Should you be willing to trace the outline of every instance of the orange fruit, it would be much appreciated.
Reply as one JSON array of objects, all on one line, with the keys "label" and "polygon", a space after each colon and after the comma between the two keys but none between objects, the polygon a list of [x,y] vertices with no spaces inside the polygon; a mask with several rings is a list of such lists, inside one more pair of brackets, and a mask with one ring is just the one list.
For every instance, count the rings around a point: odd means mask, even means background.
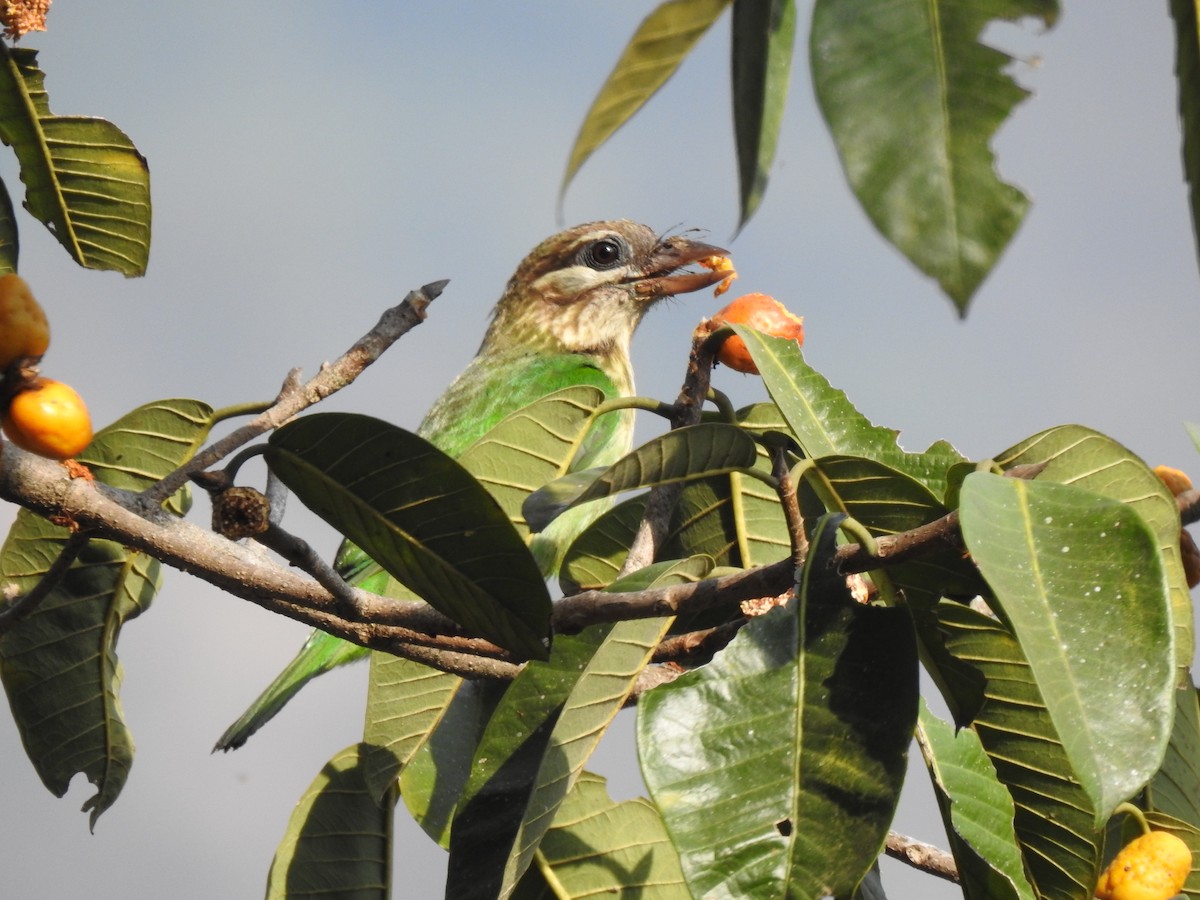
[{"label": "orange fruit", "polygon": [[88,411],[83,401],[75,390],[62,382],[39,377],[13,397],[3,416],[3,432],[14,444],[30,452],[53,459],[66,459],[76,456],[91,442],[93,433]]},{"label": "orange fruit", "polygon": [[1095,895],[1102,900],[1167,900],[1177,894],[1183,887],[1192,867],[1192,854],[1187,844],[1176,835],[1163,831],[1151,831],[1134,839],[1120,851],[1098,880]]},{"label": "orange fruit", "polygon": [[44,312],[34,297],[27,283],[17,274],[6,274],[0,278],[0,369],[6,368],[17,359],[42,356],[48,348],[50,335],[48,321]]},{"label": "orange fruit", "polygon": [[[781,303],[769,295],[758,293],[749,293],[737,298],[713,316],[711,321],[714,325],[735,324],[744,324],[770,335],[794,340],[801,345],[804,339],[803,318],[792,313]],[[717,360],[728,367],[744,373],[759,374],[757,369],[743,340],[735,335],[728,338],[718,351]]]}]

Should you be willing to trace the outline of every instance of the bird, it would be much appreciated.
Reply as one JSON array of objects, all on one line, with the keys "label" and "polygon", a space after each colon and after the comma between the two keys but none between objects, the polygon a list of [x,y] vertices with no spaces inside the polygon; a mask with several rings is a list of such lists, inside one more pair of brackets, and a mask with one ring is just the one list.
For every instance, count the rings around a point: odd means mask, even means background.
[{"label": "bird", "polygon": [[[630,355],[630,342],[645,313],[661,298],[713,286],[725,277],[724,271],[685,269],[711,257],[728,257],[727,250],[681,235],[660,235],[648,226],[628,220],[586,222],[542,240],[520,263],[495,306],[477,354],[428,411],[416,432],[450,457],[457,457],[510,413],[562,388],[587,384],[598,387],[607,399],[633,395],[634,385]],[[269,720],[312,678],[369,654],[366,649],[316,629],[290,663],[216,743],[214,750],[235,750]],[[576,470],[611,464],[632,449],[633,410],[601,416],[592,426],[572,467]],[[359,548],[344,540],[335,559],[335,568],[348,583],[379,594],[389,591],[388,575]],[[573,534],[561,528],[535,536],[530,547],[547,577],[552,576],[571,538],[591,520],[575,518]]]}]

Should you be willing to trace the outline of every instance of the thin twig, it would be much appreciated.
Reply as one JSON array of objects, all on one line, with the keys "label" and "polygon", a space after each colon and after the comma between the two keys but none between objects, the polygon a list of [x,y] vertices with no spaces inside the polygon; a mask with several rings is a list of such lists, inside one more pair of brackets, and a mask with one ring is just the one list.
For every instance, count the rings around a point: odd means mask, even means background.
[{"label": "thin twig", "polygon": [[424,320],[426,307],[441,294],[448,280],[441,280],[426,285],[408,294],[400,304],[385,311],[376,325],[333,363],[324,365],[312,379],[302,384],[296,369],[289,373],[275,403],[266,411],[198,453],[183,465],[144,491],[141,499],[147,508],[159,505],[186,483],[192,474],[207,469],[241,446],[282,424],[305,409],[351,383],[395,341]]}]

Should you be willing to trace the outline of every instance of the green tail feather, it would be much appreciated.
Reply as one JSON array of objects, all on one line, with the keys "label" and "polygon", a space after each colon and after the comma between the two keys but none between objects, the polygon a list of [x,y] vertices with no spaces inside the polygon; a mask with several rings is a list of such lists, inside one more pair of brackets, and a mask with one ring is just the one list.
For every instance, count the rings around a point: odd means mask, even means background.
[{"label": "green tail feather", "polygon": [[318,631],[312,634],[297,655],[236,722],[229,727],[214,746],[214,750],[228,751],[242,746],[248,738],[279,712],[283,707],[308,681],[337,667],[368,655],[368,649]]}]

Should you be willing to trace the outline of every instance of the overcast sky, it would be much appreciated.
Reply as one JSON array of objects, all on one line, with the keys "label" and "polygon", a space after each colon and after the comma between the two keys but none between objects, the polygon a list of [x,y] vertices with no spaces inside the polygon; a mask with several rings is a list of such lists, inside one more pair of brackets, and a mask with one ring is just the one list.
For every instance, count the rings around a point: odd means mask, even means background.
[{"label": "overcast sky", "polygon": [[[150,399],[193,395],[217,406],[273,396],[287,370],[337,356],[410,288],[444,276],[453,280],[424,325],[326,408],[366,411],[410,427],[476,350],[489,310],[521,256],[557,227],[554,202],[570,144],[594,94],[650,3],[507,3],[466,19],[459,4],[260,2],[171,3],[61,0],[52,8],[49,34],[33,36],[55,113],[102,115],[126,130],[150,162],[155,210],[150,272],[140,281],[77,269],[42,228],[21,212],[22,271],[47,309],[55,332],[43,371],[80,389],[99,425]],[[848,192],[799,56],[774,173],[760,213],[731,245],[744,290],[769,291],[806,318],[806,357],[876,422],[900,429],[909,450],[945,437],[971,458],[985,458],[1048,426],[1077,421],[1110,434],[1149,461],[1200,471],[1182,423],[1200,420],[1186,336],[1200,325],[1197,265],[1179,160],[1171,29],[1165,5],[1096,0],[1069,4],[1056,30],[994,28],[988,36],[1021,53],[1016,76],[1035,91],[997,138],[1001,172],[1035,199],[1030,215],[963,323],[933,285],[879,238]],[[42,788],[8,719],[0,719],[0,867],[5,897],[257,897],[292,805],[330,755],[360,737],[365,666],[320,679],[240,752],[211,757],[211,743],[300,646],[306,630],[172,571],[155,606],[122,634],[123,704],[139,752],[123,795],[90,835],[79,807],[94,790],[80,778],[62,801]],[[726,243],[738,219],[728,104],[728,16],[649,106],[584,168],[565,200],[565,223],[629,216],[659,229],[698,227]],[[720,305],[704,292],[654,310],[634,342],[640,392],[669,400],[682,379],[691,327]],[[396,864],[401,897],[440,897],[442,857],[419,833],[402,829]],[[897,828],[943,845],[922,765],[913,769]],[[637,790],[626,715],[597,761],[619,798]],[[889,862],[884,877],[893,897],[954,896]],[[740,403],[764,398],[759,380],[721,369],[716,382]],[[287,522],[331,554],[337,539],[294,506]],[[0,151],[0,174],[15,195],[20,189],[10,156]]]}]

